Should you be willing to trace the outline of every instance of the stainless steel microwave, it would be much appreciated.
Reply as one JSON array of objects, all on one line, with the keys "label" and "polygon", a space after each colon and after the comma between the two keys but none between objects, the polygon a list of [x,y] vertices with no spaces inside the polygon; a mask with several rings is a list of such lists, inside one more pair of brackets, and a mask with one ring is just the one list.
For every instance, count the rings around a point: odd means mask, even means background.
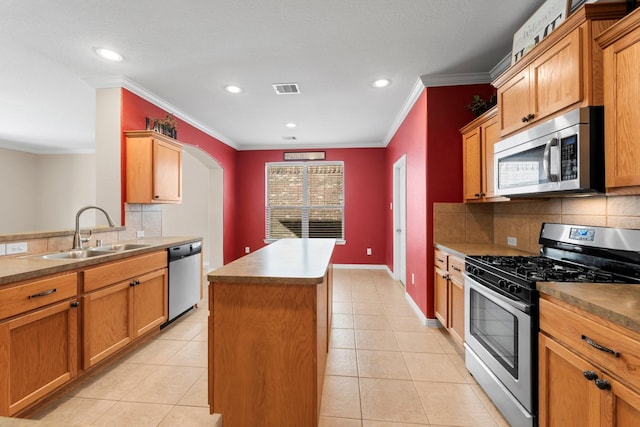
[{"label": "stainless steel microwave", "polygon": [[600,106],[580,108],[570,111],[563,115],[542,123],[499,142],[494,145],[494,167],[495,191],[497,195],[512,197],[549,196],[569,193],[580,194],[604,192],[604,109]]}]

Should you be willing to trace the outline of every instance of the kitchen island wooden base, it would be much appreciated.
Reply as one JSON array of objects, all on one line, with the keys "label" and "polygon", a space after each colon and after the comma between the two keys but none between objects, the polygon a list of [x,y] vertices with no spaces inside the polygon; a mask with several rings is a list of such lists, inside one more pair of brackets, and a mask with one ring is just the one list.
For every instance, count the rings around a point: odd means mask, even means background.
[{"label": "kitchen island wooden base", "polygon": [[331,289],[331,270],[330,259],[334,244],[333,239],[295,239],[275,243],[209,274],[209,395],[210,413],[221,413],[225,427],[244,426],[316,426],[318,421],[328,344]]}]

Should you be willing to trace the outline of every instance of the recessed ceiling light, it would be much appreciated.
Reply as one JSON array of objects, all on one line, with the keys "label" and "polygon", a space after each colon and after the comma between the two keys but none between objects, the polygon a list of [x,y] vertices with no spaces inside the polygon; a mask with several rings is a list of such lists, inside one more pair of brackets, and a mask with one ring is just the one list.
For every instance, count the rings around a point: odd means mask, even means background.
[{"label": "recessed ceiling light", "polygon": [[236,94],[242,93],[243,91],[243,89],[237,86],[233,85],[228,85],[223,89],[229,93]]},{"label": "recessed ceiling light", "polygon": [[112,50],[103,48],[96,48],[95,51],[99,56],[103,58],[111,61],[120,62],[123,60],[123,56],[120,54]]},{"label": "recessed ceiling light", "polygon": [[388,86],[391,84],[391,80],[387,79],[378,79],[372,83],[372,86],[376,88],[383,88]]},{"label": "recessed ceiling light", "polygon": [[288,123],[287,123],[284,125],[288,128],[294,128],[298,125],[296,123],[290,122]]}]

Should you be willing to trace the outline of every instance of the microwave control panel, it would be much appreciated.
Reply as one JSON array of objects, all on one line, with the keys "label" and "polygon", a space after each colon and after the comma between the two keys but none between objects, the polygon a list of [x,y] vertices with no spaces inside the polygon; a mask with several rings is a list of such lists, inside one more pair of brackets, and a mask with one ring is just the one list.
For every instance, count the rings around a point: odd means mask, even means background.
[{"label": "microwave control panel", "polygon": [[561,168],[560,172],[561,174],[560,181],[566,181],[573,180],[578,178],[578,147],[577,140],[578,136],[575,134],[561,139],[560,149],[561,148]]}]

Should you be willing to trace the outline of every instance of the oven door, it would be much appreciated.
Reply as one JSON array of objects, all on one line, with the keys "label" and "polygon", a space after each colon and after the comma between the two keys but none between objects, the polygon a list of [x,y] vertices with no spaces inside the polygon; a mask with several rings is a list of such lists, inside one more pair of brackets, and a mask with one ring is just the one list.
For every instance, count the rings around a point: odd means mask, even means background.
[{"label": "oven door", "polygon": [[536,360],[533,340],[532,315],[533,305],[513,300],[485,287],[465,273],[465,336],[466,346],[517,400],[531,413],[535,412],[533,390],[533,364]]}]

